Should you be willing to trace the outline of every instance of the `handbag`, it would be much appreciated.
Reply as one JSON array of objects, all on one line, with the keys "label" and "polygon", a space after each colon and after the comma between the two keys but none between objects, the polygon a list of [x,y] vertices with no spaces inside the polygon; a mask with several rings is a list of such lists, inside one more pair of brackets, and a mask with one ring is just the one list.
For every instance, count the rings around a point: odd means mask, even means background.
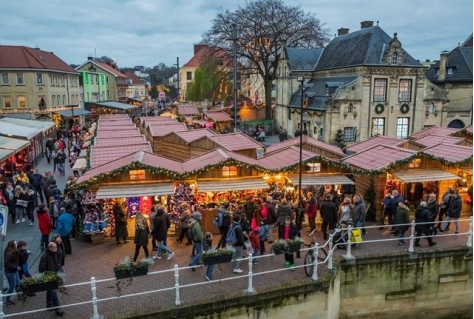
[{"label": "handbag", "polygon": [[363,241],[362,237],[362,233],[360,229],[352,229],[351,234],[351,242],[358,243],[362,242]]}]

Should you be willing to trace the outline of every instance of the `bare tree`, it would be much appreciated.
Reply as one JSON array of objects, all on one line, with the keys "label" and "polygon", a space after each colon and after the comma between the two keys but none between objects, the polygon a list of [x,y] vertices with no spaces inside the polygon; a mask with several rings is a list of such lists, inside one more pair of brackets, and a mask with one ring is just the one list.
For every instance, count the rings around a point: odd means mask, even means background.
[{"label": "bare tree", "polygon": [[305,13],[299,6],[286,6],[282,0],[256,0],[245,2],[245,6],[240,6],[233,12],[219,8],[214,19],[211,29],[204,33],[202,43],[221,48],[232,54],[232,25],[236,23],[238,40],[237,57],[239,61],[245,68],[240,71],[242,75],[244,70],[260,75],[263,80],[265,89],[266,119],[271,119],[271,97],[272,83],[276,75],[276,68],[280,58],[282,40],[286,42],[287,47],[322,47],[329,42],[327,31],[316,17],[309,13]]}]

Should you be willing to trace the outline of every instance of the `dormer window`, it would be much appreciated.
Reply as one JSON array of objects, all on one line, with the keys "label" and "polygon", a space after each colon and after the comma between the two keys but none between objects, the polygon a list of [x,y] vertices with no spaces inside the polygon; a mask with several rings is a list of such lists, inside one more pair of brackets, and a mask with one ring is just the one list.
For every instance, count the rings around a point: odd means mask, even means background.
[{"label": "dormer window", "polygon": [[390,64],[393,65],[398,65],[398,54],[397,52],[393,52],[390,59]]},{"label": "dormer window", "polygon": [[449,75],[453,75],[454,71],[454,68],[450,67],[448,67],[447,70],[447,74]]}]

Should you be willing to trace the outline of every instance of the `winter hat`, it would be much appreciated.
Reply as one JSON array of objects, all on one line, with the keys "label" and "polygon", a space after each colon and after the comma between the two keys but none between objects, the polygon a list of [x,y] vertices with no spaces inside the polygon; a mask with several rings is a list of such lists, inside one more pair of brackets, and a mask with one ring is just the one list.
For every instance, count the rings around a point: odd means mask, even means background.
[{"label": "winter hat", "polygon": [[419,206],[423,207],[427,207],[427,203],[425,201],[421,201],[419,205]]},{"label": "winter hat", "polygon": [[344,203],[343,201],[341,205],[343,206],[350,205],[350,202],[346,201]]},{"label": "winter hat", "polygon": [[193,218],[198,221],[201,221],[202,215],[201,213],[197,212],[196,211],[193,215]]}]

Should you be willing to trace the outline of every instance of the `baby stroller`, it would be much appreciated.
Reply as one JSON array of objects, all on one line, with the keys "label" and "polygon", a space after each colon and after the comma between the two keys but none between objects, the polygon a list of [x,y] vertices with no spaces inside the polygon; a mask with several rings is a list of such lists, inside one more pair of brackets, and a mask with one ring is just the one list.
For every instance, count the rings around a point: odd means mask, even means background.
[{"label": "baby stroller", "polygon": [[333,232],[333,246],[335,246],[339,249],[347,249],[347,242],[350,235],[349,232],[348,228],[349,224],[353,224],[350,222],[343,221],[338,224]]}]

